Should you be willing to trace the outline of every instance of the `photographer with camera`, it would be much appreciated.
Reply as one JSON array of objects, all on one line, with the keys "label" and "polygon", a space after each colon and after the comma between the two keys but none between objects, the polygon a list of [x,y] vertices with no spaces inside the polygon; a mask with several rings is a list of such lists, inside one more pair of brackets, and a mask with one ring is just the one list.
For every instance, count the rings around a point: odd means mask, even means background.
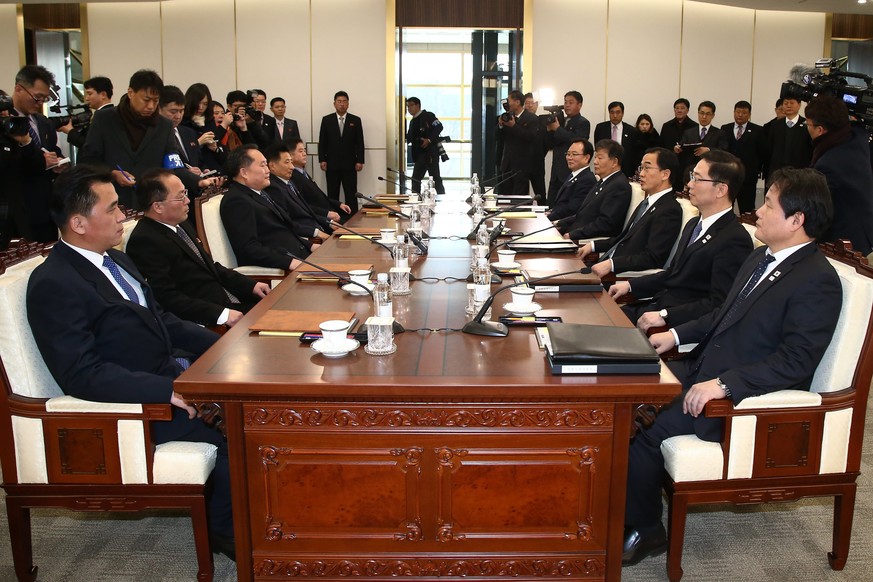
[{"label": "photographer with camera", "polygon": [[831,95],[820,95],[810,100],[806,107],[806,128],[812,140],[813,149],[811,166],[825,175],[830,192],[834,209],[833,219],[829,229],[822,239],[826,242],[849,238],[854,249],[866,255],[873,251],[873,171],[870,164],[870,133],[864,127],[850,123],[848,107],[845,102]]},{"label": "photographer with camera", "polygon": [[440,173],[440,136],[443,126],[433,113],[422,109],[420,99],[416,97],[409,97],[406,101],[407,111],[412,117],[407,130],[406,139],[409,145],[414,166],[412,177],[412,192],[421,193],[421,181],[426,172],[432,177],[438,194],[444,194],[445,190]]},{"label": "photographer with camera", "polygon": [[498,141],[502,142],[503,149],[499,164],[499,173],[513,176],[499,187],[499,193],[503,195],[529,195],[529,185],[532,168],[532,162],[534,151],[536,147],[536,131],[540,120],[524,108],[524,94],[520,91],[514,90],[509,93],[505,107],[507,110],[498,117]]},{"label": "photographer with camera", "polygon": [[111,80],[106,77],[100,76],[89,79],[84,82],[84,100],[90,111],[71,116],[67,123],[57,128],[59,132],[66,133],[68,144],[80,148],[85,144],[88,130],[94,113],[104,108],[109,108],[113,107],[111,100],[113,93],[113,86]]},{"label": "photographer with camera", "polygon": [[569,91],[564,95],[563,120],[557,114],[547,126],[548,133],[548,142],[552,149],[552,164],[550,181],[548,189],[548,203],[550,207],[554,204],[555,196],[568,177],[571,173],[566,160],[566,154],[571,143],[578,138],[589,139],[591,130],[590,121],[580,114],[584,96],[578,91]]},{"label": "photographer with camera", "polygon": [[[12,95],[15,117],[22,118],[27,121],[9,121],[20,127],[8,133],[18,135],[20,139],[13,139],[18,142],[21,165],[10,169],[13,173],[17,174],[20,185],[20,195],[23,201],[10,201],[11,206],[20,214],[22,206],[26,215],[26,221],[16,220],[20,225],[18,234],[30,240],[45,242],[57,240],[58,232],[49,212],[49,201],[56,174],[66,169],[68,165],[58,165],[61,152],[57,145],[57,134],[51,123],[41,112],[44,104],[57,100],[57,94],[54,89],[54,75],[42,66],[27,65],[18,72],[15,79],[15,88]],[[22,135],[26,130],[27,138]]]},{"label": "photographer with camera", "polygon": [[266,136],[261,125],[263,115],[252,106],[252,97],[243,91],[235,90],[227,94],[228,111],[233,117],[233,122],[227,129],[227,133],[221,143],[231,151],[244,144],[253,144],[264,150],[269,145],[271,140]]}]

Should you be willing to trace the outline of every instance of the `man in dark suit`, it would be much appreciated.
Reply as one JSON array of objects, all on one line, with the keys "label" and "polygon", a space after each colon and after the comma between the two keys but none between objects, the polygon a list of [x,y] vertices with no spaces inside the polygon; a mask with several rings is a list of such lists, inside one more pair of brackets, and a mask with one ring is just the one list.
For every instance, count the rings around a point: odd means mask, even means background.
[{"label": "man in dark suit", "polygon": [[282,206],[291,218],[294,232],[303,239],[316,238],[327,241],[333,231],[326,213],[316,213],[309,205],[298,188],[291,180],[294,170],[291,153],[286,144],[282,143],[271,146],[265,153],[270,171],[270,184],[265,190],[272,200]]},{"label": "man in dark suit", "polygon": [[870,132],[861,126],[854,126],[850,123],[848,107],[843,101],[831,96],[820,95],[809,102],[806,108],[807,117],[806,125],[814,146],[812,166],[824,174],[831,194],[834,210],[832,226],[825,234],[822,240],[833,241],[840,239],[849,239],[854,249],[866,255],[873,251],[873,174],[870,163]]},{"label": "man in dark suit", "polygon": [[[604,139],[611,139],[621,145],[626,152],[632,151],[634,147],[634,141],[636,137],[636,129],[623,121],[624,109],[624,104],[619,101],[613,101],[608,105],[609,121],[600,122],[595,128],[594,135],[594,144]],[[636,167],[630,167],[633,161],[631,156],[625,156],[622,163],[622,171],[627,176],[634,176],[637,169]]]},{"label": "man in dark suit", "polygon": [[295,138],[289,143],[294,169],[291,179],[311,208],[320,216],[327,216],[328,220],[344,222],[351,217],[351,207],[327,196],[310,176],[306,170],[308,155],[305,144],[301,138]]},{"label": "man in dark suit", "polygon": [[196,416],[196,410],[173,390],[173,380],[218,339],[216,334],[161,310],[149,286],[128,256],[111,248],[121,241],[124,214],[120,211],[111,173],[82,164],[66,172],[55,185],[52,201],[52,215],[61,231],[62,241],[56,244],[43,264],[36,268],[28,281],[27,314],[34,338],[50,372],[65,393],[85,400],[128,403],[168,403],[173,405],[173,420],[150,423],[155,443],[174,441],[208,442],[218,446],[218,453],[207,494],[212,549],[233,556],[233,529],[226,441],[219,432],[206,426]]},{"label": "man in dark suit", "polygon": [[640,300],[622,307],[626,315],[643,331],[667,325],[676,326],[697,318],[721,306],[739,268],[753,248],[750,236],[733,214],[733,203],[744,177],[743,166],[735,156],[719,149],[704,153],[696,166],[688,185],[690,202],[700,213],[687,223],[680,237],[677,249],[669,267],[661,272],[615,283],[609,289],[610,296],[618,298],[632,291]]},{"label": "man in dark suit", "polygon": [[536,146],[537,127],[539,123],[539,119],[524,108],[524,94],[520,91],[514,90],[509,93],[507,100],[509,110],[499,117],[497,131],[499,139],[503,144],[503,149],[499,164],[500,173],[513,176],[497,187],[502,195],[528,195],[533,156]]},{"label": "man in dark suit", "polygon": [[146,210],[130,235],[126,251],[148,282],[162,307],[182,319],[205,325],[225,325],[231,328],[261,298],[269,292],[269,285],[255,281],[213,261],[197,239],[195,232],[187,223],[188,207],[188,191],[177,177],[166,169],[148,170],[143,176],[137,188],[140,206]]},{"label": "man in dark suit", "polygon": [[683,385],[683,393],[660,412],[653,425],[638,434],[629,449],[623,564],[634,564],[646,557],[664,552],[667,547],[666,533],[661,523],[664,468],[660,445],[665,439],[682,434],[694,434],[705,441],[718,442],[722,435],[724,419],[700,415],[709,400],[727,398],[736,404],[748,397],[786,389],[808,390],[813,374],[831,340],[841,308],[842,290],[837,274],[813,242],[826,231],[832,211],[826,180],[812,169],[795,170],[787,169],[775,173],[764,203],[757,211],[758,219],[756,237],[768,245],[755,250],[742,265],[722,307],[698,319],[648,338],[660,354],[680,343],[699,343],[686,359],[667,364]]},{"label": "man in dark suit", "polygon": [[[178,155],[179,145],[175,138],[171,122],[160,115],[158,109],[163,82],[158,74],[149,70],[140,70],[132,75],[127,92],[121,99],[117,107],[101,110],[95,114],[84,147],[80,150],[79,163],[101,164],[110,168],[112,173],[121,204],[129,208],[136,208],[135,187],[137,177],[149,169],[163,167],[169,156]],[[188,178],[184,167],[175,172],[184,181]]]},{"label": "man in dark suit", "polygon": [[743,181],[736,198],[740,214],[754,211],[755,207],[758,179],[761,173],[762,166],[761,155],[761,139],[764,133],[762,127],[749,121],[751,113],[751,104],[747,101],[741,100],[734,106],[734,123],[722,125],[721,131],[727,138],[727,150],[741,160],[745,173]]},{"label": "man in dark suit", "polygon": [[412,117],[407,130],[406,139],[414,166],[412,176],[412,192],[421,193],[421,180],[427,172],[433,179],[437,194],[444,194],[445,190],[439,168],[440,160],[439,141],[443,126],[433,113],[422,109],[420,100],[416,97],[409,97],[406,101],[407,111]]},{"label": "man in dark suit", "polygon": [[550,180],[547,197],[550,208],[557,192],[566,180],[570,173],[565,155],[571,142],[577,138],[590,139],[590,121],[580,114],[584,96],[578,91],[568,91],[564,97],[564,117],[562,121],[557,115],[553,122],[547,126],[547,141],[552,150],[552,163]]},{"label": "man in dark suit", "polygon": [[701,155],[712,149],[719,149],[723,150],[727,148],[727,138],[718,127],[712,124],[716,111],[716,105],[710,101],[702,101],[698,107],[698,114],[699,126],[687,129],[683,134],[680,143],[674,146],[673,150],[679,155],[680,168],[683,172],[690,171]]},{"label": "man in dark suit", "polygon": [[539,103],[532,93],[524,93],[524,109],[536,116],[539,122],[535,127],[536,132],[535,143],[532,147],[531,169],[530,182],[535,197],[541,203],[546,203],[547,193],[545,185],[545,157],[549,150],[547,126],[549,115],[538,115]]},{"label": "man in dark suit", "polygon": [[12,103],[18,116],[27,117],[29,138],[18,144],[22,164],[10,170],[19,174],[20,191],[9,194],[17,199],[9,201],[10,207],[23,210],[25,220],[17,220],[21,236],[41,242],[57,241],[57,228],[50,217],[49,204],[53,182],[58,174],[66,169],[67,165],[57,166],[61,152],[57,144],[57,134],[50,123],[40,112],[44,103],[52,101],[56,96],[52,87],[54,83],[54,75],[43,67],[36,65],[27,65],[16,74]]},{"label": "man in dark suit", "polygon": [[558,191],[551,211],[547,211],[547,217],[554,222],[570,217],[575,216],[584,202],[586,196],[592,189],[596,182],[596,178],[590,168],[590,162],[594,151],[590,142],[583,138],[578,138],[572,142],[566,154],[568,166],[571,172],[566,181]]},{"label": "man in dark suit", "polygon": [[668,149],[673,150],[676,145],[680,143],[685,132],[692,128],[697,128],[698,124],[687,116],[690,110],[690,102],[684,98],[680,98],[675,101],[673,106],[674,112],[674,118],[668,121],[663,124],[660,133],[661,142],[662,146]]},{"label": "man in dark suit", "polygon": [[357,192],[357,173],[362,170],[365,160],[365,152],[364,135],[360,117],[348,113],[349,97],[345,91],[338,91],[334,98],[335,113],[327,115],[321,121],[318,148],[318,156],[321,169],[326,172],[327,190],[329,198],[339,201],[340,184],[343,190],[345,202],[354,214],[358,211]]},{"label": "man in dark suit", "polygon": [[296,139],[301,137],[299,130],[298,124],[296,120],[285,117],[286,107],[286,101],[281,97],[276,97],[270,100],[270,109],[273,114],[276,126],[276,140],[290,145],[291,140]]},{"label": "man in dark suit", "polygon": [[251,98],[252,107],[260,114],[258,119],[253,120],[259,127],[263,140],[259,141],[259,145],[263,151],[272,144],[276,142],[278,133],[275,119],[266,113],[267,97],[266,93],[261,89],[255,89],[248,91]]},{"label": "man in dark suit", "polygon": [[775,170],[786,167],[801,168],[810,166],[813,148],[811,138],[806,128],[805,118],[799,115],[800,103],[796,98],[783,98],[782,108],[785,116],[781,121],[773,120],[768,131],[766,148],[767,156],[768,186],[770,181],[769,177]]},{"label": "man in dark suit", "polygon": [[601,277],[613,272],[635,271],[664,267],[680,231],[683,211],[675,198],[674,186],[678,179],[679,163],[675,154],[664,148],[653,148],[644,155],[641,166],[640,184],[646,195],[621,233],[609,239],[592,241],[581,247],[577,253],[583,259],[591,252],[601,252],[599,262],[592,266],[592,271]]},{"label": "man in dark suit", "polygon": [[[105,108],[110,108],[114,106],[111,102],[113,91],[113,86],[111,81],[108,77],[99,76],[87,80],[83,83],[84,91],[84,101],[90,108],[92,117],[95,112]],[[81,131],[73,127],[72,118],[69,122],[63,126],[59,127],[58,131],[65,133],[67,136],[67,140],[70,145],[80,148],[85,144],[88,126]]]},{"label": "man in dark suit", "polygon": [[231,179],[228,191],[221,200],[220,213],[231,246],[240,264],[292,270],[301,264],[297,257],[305,259],[319,245],[313,245],[293,232],[292,220],[282,205],[274,201],[264,190],[270,185],[270,174],[266,159],[255,145],[243,145],[229,153],[226,165],[228,175]]},{"label": "man in dark suit", "polygon": [[557,221],[556,226],[566,239],[581,241],[595,237],[613,237],[619,234],[622,230],[632,195],[632,190],[627,178],[620,170],[624,149],[617,143],[611,140],[602,140],[595,144],[594,171],[600,178],[586,195],[576,214]]}]

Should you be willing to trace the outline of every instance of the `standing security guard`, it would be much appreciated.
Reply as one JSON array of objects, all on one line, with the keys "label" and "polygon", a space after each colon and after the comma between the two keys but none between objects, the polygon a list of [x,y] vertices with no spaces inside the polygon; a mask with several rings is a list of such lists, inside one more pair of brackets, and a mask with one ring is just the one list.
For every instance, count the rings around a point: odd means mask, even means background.
[{"label": "standing security guard", "polygon": [[411,157],[414,163],[412,178],[412,191],[418,194],[421,190],[421,181],[426,172],[432,177],[438,194],[445,194],[445,189],[440,174],[439,164],[440,160],[439,139],[443,126],[433,113],[421,109],[421,101],[416,97],[411,97],[406,100],[407,111],[413,118],[410,122],[406,136],[407,143],[411,146]]}]

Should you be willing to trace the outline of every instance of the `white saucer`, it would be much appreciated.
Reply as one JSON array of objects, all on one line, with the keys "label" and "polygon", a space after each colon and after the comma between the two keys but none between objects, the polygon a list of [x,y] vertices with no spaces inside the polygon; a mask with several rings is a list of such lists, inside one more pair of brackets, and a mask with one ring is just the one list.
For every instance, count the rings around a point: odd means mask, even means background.
[{"label": "white saucer", "polygon": [[[349,283],[342,286],[341,289],[346,292],[352,295],[361,296],[368,295],[370,294],[360,286],[353,283]],[[363,284],[371,291],[374,289],[375,285],[371,283],[366,283],[368,284]]]},{"label": "white saucer", "polygon": [[310,346],[312,350],[328,358],[339,358],[344,356],[358,348],[360,345],[360,341],[350,338],[346,338],[340,346],[327,348],[326,349],[324,339],[314,341]]},{"label": "white saucer", "polygon": [[521,267],[521,264],[518,262],[505,263],[495,262],[490,264],[494,269],[506,270],[515,269]]},{"label": "white saucer", "polygon": [[386,241],[380,238],[373,238],[373,242],[380,243],[386,245],[395,245],[397,241],[396,240],[396,239],[390,241]]},{"label": "white saucer", "polygon": [[541,305],[535,302],[522,306],[510,302],[503,305],[504,309],[514,314],[522,316],[531,315],[542,309]]}]

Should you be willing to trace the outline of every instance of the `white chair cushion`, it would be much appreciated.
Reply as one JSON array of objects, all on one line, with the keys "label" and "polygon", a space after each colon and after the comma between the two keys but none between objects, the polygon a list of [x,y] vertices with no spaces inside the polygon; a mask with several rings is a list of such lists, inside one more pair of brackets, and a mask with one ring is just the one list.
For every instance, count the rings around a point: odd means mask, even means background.
[{"label": "white chair cushion", "polygon": [[765,245],[763,242],[756,238],[755,233],[757,229],[756,225],[752,225],[745,223],[740,223],[749,235],[752,241],[754,249]]},{"label": "white chair cushion", "polygon": [[43,428],[41,419],[31,418],[11,416],[18,483],[39,483],[44,484],[48,483],[48,477]]},{"label": "white chair cushion", "polygon": [[47,400],[45,406],[47,412],[74,412],[79,413],[84,412],[107,413],[131,413],[138,414],[142,413],[142,405],[137,403],[112,403],[96,402],[83,400],[67,395],[57,397]]},{"label": "white chair cushion", "polygon": [[623,225],[623,228],[627,225],[636,208],[646,195],[638,182],[630,182],[632,193],[630,202]]},{"label": "white chair cushion", "polygon": [[126,252],[126,247],[128,243],[130,236],[138,222],[138,220],[134,218],[130,218],[122,222],[123,230],[122,239],[119,244],[113,248],[122,252]]},{"label": "white chair cushion", "polygon": [[156,446],[154,457],[153,478],[154,484],[204,484],[215,466],[217,447],[208,443],[175,441]]},{"label": "white chair cushion", "polygon": [[220,207],[224,194],[212,197],[201,204],[201,211],[204,231],[211,256],[213,260],[228,268],[234,268],[238,266],[238,262],[232,249],[223,224],[220,213]]},{"label": "white chair cushion", "polygon": [[664,440],[661,444],[660,449],[664,458],[665,468],[674,482],[697,481],[722,479],[724,458],[720,443],[714,443],[701,440],[695,435],[680,435]]},{"label": "white chair cushion", "polygon": [[817,369],[812,382],[811,391],[823,393],[845,389],[851,386],[862,348],[873,303],[873,280],[857,273],[853,267],[831,260],[831,264],[836,270],[841,282],[843,293],[843,302],[838,322],[833,339]]},{"label": "white chair cushion", "polygon": [[286,271],[282,269],[253,266],[240,266],[234,268],[235,271],[241,274],[252,277],[256,277],[260,276],[265,277],[277,277],[284,278],[286,274]]},{"label": "white chair cushion", "polygon": [[40,255],[28,259],[19,263],[12,265],[6,269],[4,275],[19,274],[28,274],[33,271],[33,269],[44,261],[46,258]]},{"label": "white chair cushion", "polygon": [[743,409],[766,408],[785,408],[815,406],[820,406],[822,398],[820,394],[806,391],[796,390],[782,390],[762,395],[746,398],[734,407],[738,410]]}]

